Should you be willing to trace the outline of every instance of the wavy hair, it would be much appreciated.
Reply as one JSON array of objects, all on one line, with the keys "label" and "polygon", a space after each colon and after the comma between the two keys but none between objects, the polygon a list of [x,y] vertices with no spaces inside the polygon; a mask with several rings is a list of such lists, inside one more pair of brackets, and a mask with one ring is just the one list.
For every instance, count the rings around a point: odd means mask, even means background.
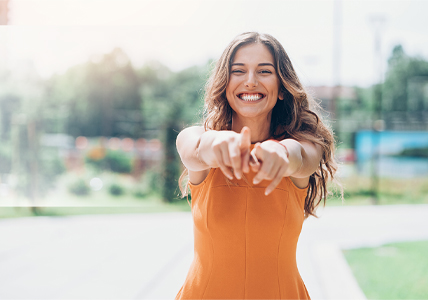
[{"label": "wavy hair", "polygon": [[[255,32],[247,32],[237,36],[227,47],[216,64],[205,87],[204,122],[204,130],[230,130],[233,111],[226,98],[226,88],[229,81],[231,65],[238,49],[252,43],[259,43],[265,45],[274,58],[276,72],[280,82],[279,92],[283,93],[284,99],[277,102],[272,111],[270,130],[270,136],[276,139],[292,138],[298,141],[310,141],[321,146],[323,150],[322,158],[317,169],[309,178],[309,185],[305,203],[305,218],[311,215],[316,217],[315,210],[323,199],[325,203],[328,193],[327,184],[328,180],[335,180],[335,174],[337,170],[337,165],[334,155],[335,143],[332,131],[323,121],[319,114],[320,106],[303,87],[284,48],[275,38],[268,34],[262,34]],[[187,195],[187,183],[182,190],[183,195]],[[180,178],[182,183],[187,170],[185,170]]]}]

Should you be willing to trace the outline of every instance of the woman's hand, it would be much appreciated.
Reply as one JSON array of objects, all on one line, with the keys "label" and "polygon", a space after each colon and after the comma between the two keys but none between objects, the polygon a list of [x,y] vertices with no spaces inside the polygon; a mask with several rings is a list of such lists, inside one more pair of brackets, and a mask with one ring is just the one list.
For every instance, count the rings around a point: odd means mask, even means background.
[{"label": "woman's hand", "polygon": [[257,173],[253,180],[253,184],[257,184],[264,180],[269,180],[271,182],[265,191],[265,195],[267,195],[273,191],[283,178],[288,173],[290,164],[287,148],[275,141],[268,140],[261,143],[257,143],[251,152],[257,159],[259,164],[251,163],[252,170]]},{"label": "woman's hand", "polygon": [[211,167],[219,167],[225,176],[232,180],[234,174],[237,179],[241,179],[243,173],[249,173],[249,163],[251,140],[251,135],[248,127],[244,127],[239,134],[233,131],[211,131],[207,132],[207,136],[202,136],[199,148],[199,159],[201,160]]}]

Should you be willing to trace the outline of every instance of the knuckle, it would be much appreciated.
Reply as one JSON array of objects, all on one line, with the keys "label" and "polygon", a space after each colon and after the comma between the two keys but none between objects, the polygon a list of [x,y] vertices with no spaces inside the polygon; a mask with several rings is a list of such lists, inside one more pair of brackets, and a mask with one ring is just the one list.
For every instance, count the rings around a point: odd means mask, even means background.
[{"label": "knuckle", "polygon": [[228,144],[228,140],[224,140],[220,142],[220,146],[227,146]]}]

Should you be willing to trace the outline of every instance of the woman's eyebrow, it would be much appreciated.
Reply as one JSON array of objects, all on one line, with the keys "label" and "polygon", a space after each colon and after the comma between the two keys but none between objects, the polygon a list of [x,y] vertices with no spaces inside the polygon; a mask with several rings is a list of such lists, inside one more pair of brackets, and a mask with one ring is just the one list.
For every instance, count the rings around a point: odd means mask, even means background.
[{"label": "woman's eyebrow", "polygon": [[259,66],[270,66],[274,67],[275,66],[271,63],[260,63]]},{"label": "woman's eyebrow", "polygon": [[[274,67],[275,66],[271,63],[261,63],[257,65],[260,66],[270,66]],[[235,66],[235,65],[239,66],[243,66],[246,64],[242,63],[232,63],[231,66]]]}]

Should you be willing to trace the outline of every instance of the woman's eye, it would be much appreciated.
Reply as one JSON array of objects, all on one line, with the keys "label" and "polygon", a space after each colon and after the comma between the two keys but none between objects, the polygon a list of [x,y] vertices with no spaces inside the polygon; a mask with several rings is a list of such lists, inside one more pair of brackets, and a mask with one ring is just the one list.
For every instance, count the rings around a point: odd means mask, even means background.
[{"label": "woman's eye", "polygon": [[243,71],[241,70],[232,70],[232,73],[243,73]]},{"label": "woman's eye", "polygon": [[265,74],[272,74],[272,72],[268,70],[261,70],[260,73]]}]

